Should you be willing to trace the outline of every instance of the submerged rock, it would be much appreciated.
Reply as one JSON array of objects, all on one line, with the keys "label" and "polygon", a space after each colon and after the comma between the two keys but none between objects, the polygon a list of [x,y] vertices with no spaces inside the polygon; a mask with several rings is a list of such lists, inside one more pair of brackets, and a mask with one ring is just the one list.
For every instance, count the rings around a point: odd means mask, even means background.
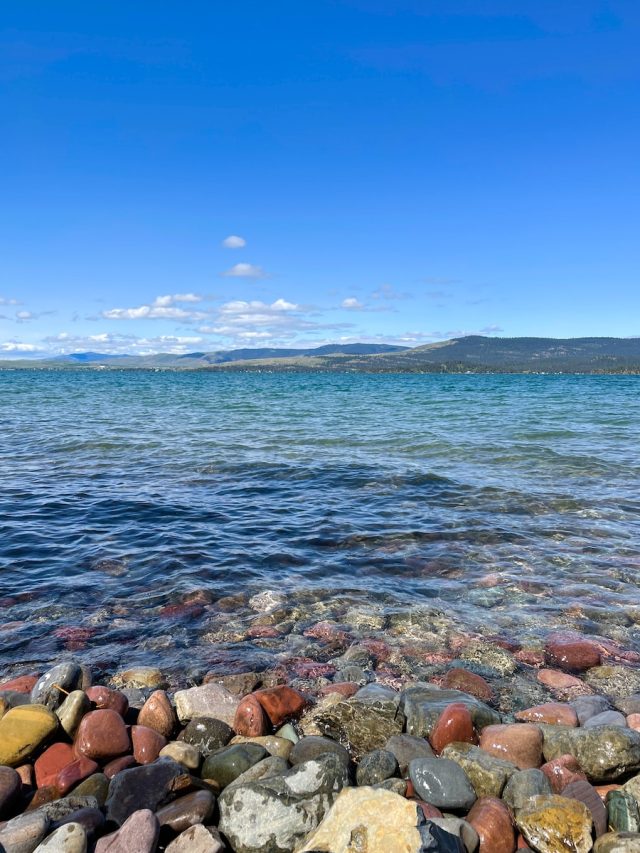
[{"label": "submerged rock", "polygon": [[499,714],[484,703],[474,697],[456,690],[439,688],[429,684],[420,684],[402,691],[400,706],[406,717],[406,730],[408,734],[425,737],[429,737],[442,712],[452,703],[462,703],[469,709],[475,728],[481,729],[488,725],[501,723]]},{"label": "submerged rock", "polygon": [[575,757],[579,765],[591,781],[601,782],[614,781],[629,772],[640,768],[640,732],[615,726],[604,726],[589,728],[566,728],[558,726],[542,726],[544,738],[543,749],[544,756],[547,761],[569,754]]}]

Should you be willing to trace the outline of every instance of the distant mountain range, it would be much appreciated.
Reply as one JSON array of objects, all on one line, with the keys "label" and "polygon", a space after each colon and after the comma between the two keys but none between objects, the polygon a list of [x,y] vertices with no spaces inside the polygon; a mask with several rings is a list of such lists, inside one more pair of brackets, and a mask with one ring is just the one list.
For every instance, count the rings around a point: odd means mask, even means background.
[{"label": "distant mountain range", "polygon": [[135,369],[285,371],[337,371],[383,373],[640,373],[640,338],[503,338],[476,336],[467,336],[412,348],[398,346],[361,343],[302,349],[244,349],[190,353],[182,355],[160,354],[143,356],[103,354],[92,352],[75,353],[46,359],[9,361],[0,362],[0,368],[84,369]]}]

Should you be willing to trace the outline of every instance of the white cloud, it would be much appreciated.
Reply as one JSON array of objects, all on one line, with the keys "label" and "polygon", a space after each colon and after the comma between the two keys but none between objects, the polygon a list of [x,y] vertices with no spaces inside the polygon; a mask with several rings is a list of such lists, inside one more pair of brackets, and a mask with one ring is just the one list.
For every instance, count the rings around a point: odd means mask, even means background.
[{"label": "white cloud", "polygon": [[353,297],[349,297],[344,299],[341,304],[342,308],[350,310],[362,310],[365,308],[364,304],[360,302],[357,298]]},{"label": "white cloud", "polygon": [[200,321],[206,318],[207,312],[187,310],[176,306],[175,303],[199,303],[204,298],[196,294],[187,293],[185,294],[164,295],[156,297],[153,303],[130,308],[115,308],[100,312],[101,316],[106,319],[116,320],[161,319],[189,321]]},{"label": "white cloud", "polygon": [[7,352],[22,352],[29,353],[38,351],[38,347],[32,344],[29,344],[16,341],[8,341],[0,344],[0,351]]},{"label": "white cloud", "polygon": [[151,337],[138,337],[134,335],[115,334],[107,332],[103,332],[87,336],[73,335],[67,332],[62,332],[56,335],[47,337],[42,340],[50,354],[54,355],[88,351],[97,351],[106,354],[123,354],[148,355],[158,353],[184,354],[203,344],[204,340],[201,336],[188,336],[166,335]]},{"label": "white cloud", "polygon": [[0,296],[0,305],[17,305],[21,304],[17,299]]},{"label": "white cloud", "polygon": [[230,235],[222,241],[222,246],[226,248],[233,249],[237,249],[242,248],[246,246],[246,241],[243,237],[235,235]]},{"label": "white cloud", "polygon": [[252,278],[256,278],[256,279],[268,277],[267,273],[259,266],[248,263],[238,263],[220,275],[227,277]]},{"label": "white cloud", "polygon": [[16,318],[21,321],[24,321],[28,320],[33,319],[34,315],[30,311],[23,310],[16,312]]}]

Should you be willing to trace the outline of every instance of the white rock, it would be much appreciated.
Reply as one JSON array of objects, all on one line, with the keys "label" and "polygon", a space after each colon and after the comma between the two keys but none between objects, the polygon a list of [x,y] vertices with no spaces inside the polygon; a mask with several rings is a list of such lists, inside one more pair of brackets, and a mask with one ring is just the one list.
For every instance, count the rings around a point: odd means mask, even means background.
[{"label": "white rock", "polygon": [[183,723],[195,718],[201,717],[218,719],[232,726],[240,700],[220,684],[211,682],[203,685],[175,692],[174,698],[178,719]]},{"label": "white rock", "polygon": [[46,838],[36,849],[33,853],[86,853],[87,847],[87,836],[84,828],[80,823],[71,822],[62,826]]}]

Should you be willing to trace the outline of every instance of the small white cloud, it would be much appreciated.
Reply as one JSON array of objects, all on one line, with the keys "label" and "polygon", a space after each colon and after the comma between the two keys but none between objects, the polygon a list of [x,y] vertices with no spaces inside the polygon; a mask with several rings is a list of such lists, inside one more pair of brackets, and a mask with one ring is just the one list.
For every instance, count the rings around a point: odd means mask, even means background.
[{"label": "small white cloud", "polygon": [[364,304],[360,302],[357,298],[353,297],[349,297],[344,299],[341,304],[341,307],[348,310],[361,310],[365,308]]},{"label": "small white cloud", "polygon": [[186,310],[175,305],[175,303],[197,303],[202,301],[203,297],[192,293],[165,295],[156,297],[153,303],[129,308],[115,308],[101,312],[101,316],[106,319],[119,320],[154,319],[171,319],[187,321],[203,320],[207,316],[205,312]]},{"label": "small white cloud", "polygon": [[235,235],[230,235],[222,241],[222,246],[226,248],[233,249],[238,249],[246,247],[246,241],[243,237]]},{"label": "small white cloud", "polygon": [[38,350],[37,346],[30,344],[14,341],[8,341],[0,344],[0,351],[7,352],[34,352]]},{"label": "small white cloud", "polygon": [[30,311],[23,310],[16,313],[16,318],[21,321],[31,320],[34,316]]},{"label": "small white cloud", "polygon": [[0,296],[0,305],[17,305],[21,304],[17,299]]},{"label": "small white cloud", "polygon": [[227,277],[252,278],[258,279],[267,277],[267,273],[259,266],[248,263],[238,263],[220,275]]}]

